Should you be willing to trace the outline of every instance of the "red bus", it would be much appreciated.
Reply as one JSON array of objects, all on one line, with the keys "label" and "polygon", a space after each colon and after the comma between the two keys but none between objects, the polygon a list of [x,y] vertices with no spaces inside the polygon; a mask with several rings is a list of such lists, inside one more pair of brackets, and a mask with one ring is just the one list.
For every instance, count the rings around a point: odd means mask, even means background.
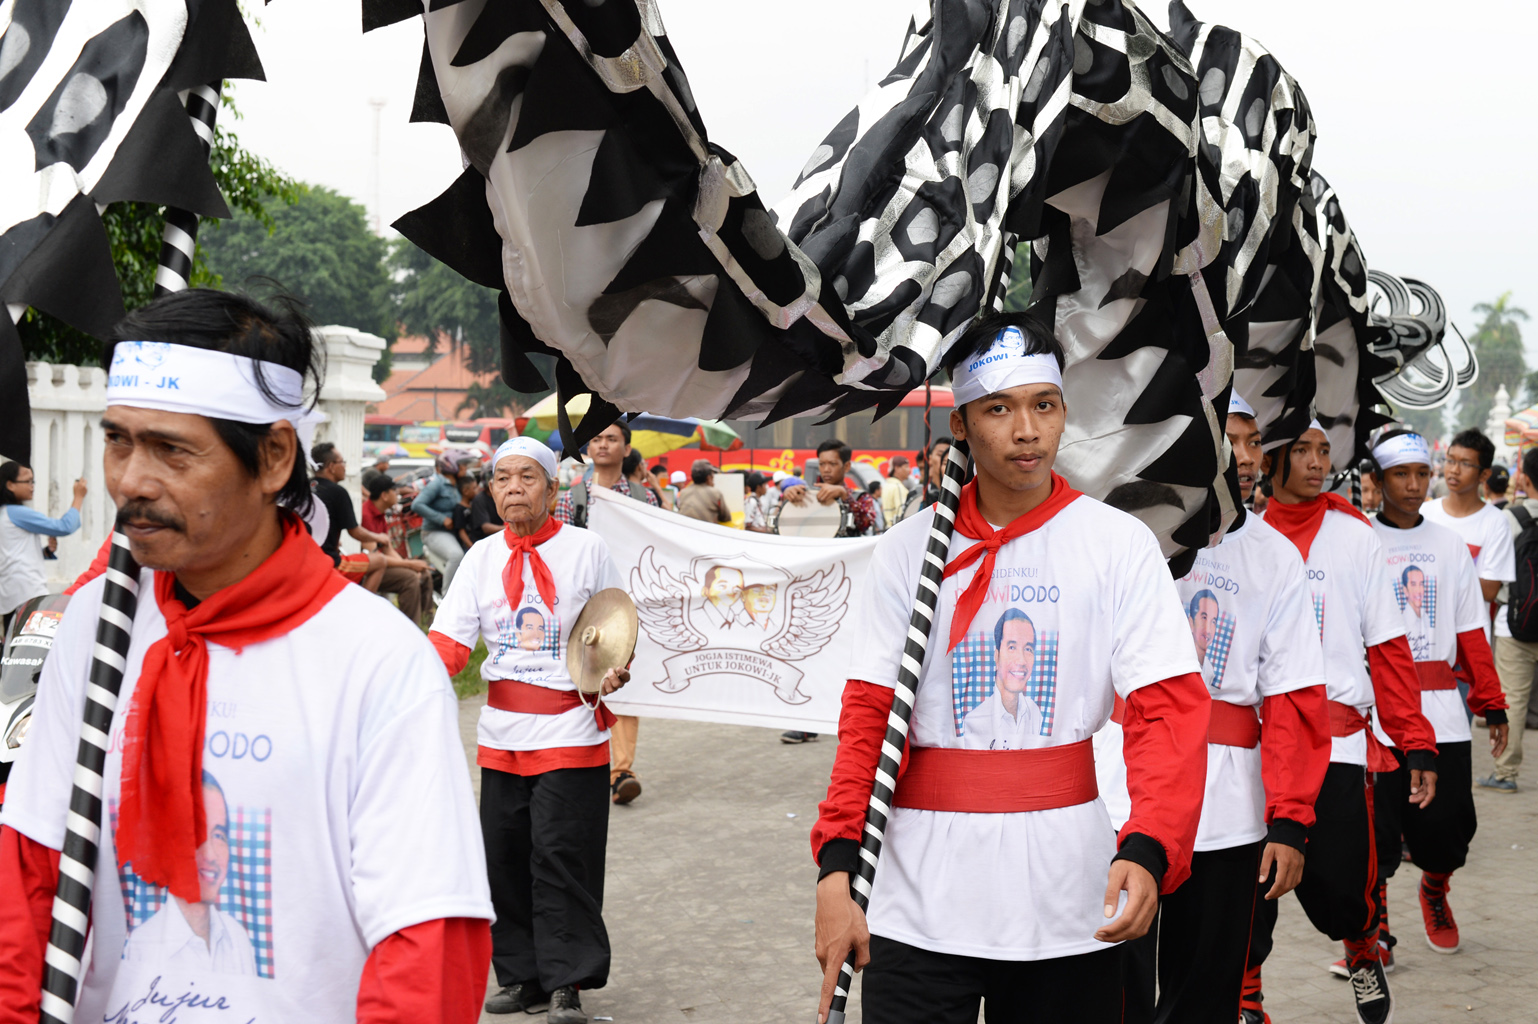
[{"label": "red bus", "polygon": [[[905,396],[898,407],[877,421],[873,409],[824,424],[817,423],[823,416],[798,416],[765,426],[738,420],[725,421],[742,437],[744,448],[727,452],[680,449],[652,461],[666,463],[670,469],[686,469],[695,458],[709,459],[726,472],[760,471],[769,473],[783,471],[797,476],[806,472],[807,463],[816,463],[816,445],[825,439],[836,438],[851,446],[854,462],[872,467],[885,476],[892,456],[902,454],[913,460],[925,445],[926,392],[921,387]],[[950,387],[933,386],[928,395],[929,438],[948,436],[953,399]]]}]

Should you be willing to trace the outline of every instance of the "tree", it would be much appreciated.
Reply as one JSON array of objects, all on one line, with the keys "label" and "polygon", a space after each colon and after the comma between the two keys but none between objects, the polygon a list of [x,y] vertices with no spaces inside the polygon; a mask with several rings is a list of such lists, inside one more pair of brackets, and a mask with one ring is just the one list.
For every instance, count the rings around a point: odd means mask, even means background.
[{"label": "tree", "polygon": [[435,350],[441,336],[447,338],[451,351],[466,345],[465,365],[473,374],[500,372],[500,327],[496,292],[471,282],[402,237],[396,242],[390,255],[390,265],[396,278],[394,311],[402,329],[434,340]]},{"label": "tree", "polygon": [[1029,306],[1033,288],[1030,273],[1030,264],[1031,242],[1026,241],[1016,244],[1010,279],[1005,293],[1004,310],[1013,312],[1025,310]]},{"label": "tree", "polygon": [[293,203],[273,212],[268,222],[256,217],[238,217],[202,234],[210,270],[220,275],[225,286],[245,289],[258,296],[282,293],[303,302],[307,316],[317,325],[342,324],[390,339],[396,334],[390,298],[391,284],[386,264],[389,244],[369,230],[365,207],[326,187],[304,186]]},{"label": "tree", "polygon": [[1419,433],[1432,441],[1439,439],[1446,431],[1445,418],[1446,406],[1441,406],[1429,409],[1407,409],[1388,403],[1392,416],[1406,427]]},{"label": "tree", "polygon": [[1459,422],[1466,427],[1473,427],[1483,430],[1499,386],[1504,384],[1514,399],[1524,385],[1529,383],[1518,321],[1528,319],[1527,312],[1510,304],[1511,294],[1509,290],[1493,302],[1476,304],[1473,311],[1486,317],[1469,341],[1479,363],[1479,378],[1460,395]]},{"label": "tree", "polygon": [[484,385],[473,381],[466,390],[466,397],[454,411],[456,416],[466,409],[470,410],[469,419],[505,416],[516,407],[521,407],[520,395],[508,387],[499,374],[492,377],[489,383]]},{"label": "tree", "polygon": [[[138,202],[110,203],[101,214],[122,289],[125,309],[137,308],[151,301],[164,221],[164,207]],[[294,202],[301,186],[265,161],[241,147],[233,131],[217,125],[209,163],[215,179],[232,212],[271,226],[270,204]],[[38,310],[29,308],[17,326],[26,359],[99,366],[102,346],[101,342]],[[203,229],[219,220],[202,218],[191,280],[193,286],[220,287],[219,276],[208,269],[204,240],[208,233]],[[228,88],[221,99],[225,123],[241,119]]]}]

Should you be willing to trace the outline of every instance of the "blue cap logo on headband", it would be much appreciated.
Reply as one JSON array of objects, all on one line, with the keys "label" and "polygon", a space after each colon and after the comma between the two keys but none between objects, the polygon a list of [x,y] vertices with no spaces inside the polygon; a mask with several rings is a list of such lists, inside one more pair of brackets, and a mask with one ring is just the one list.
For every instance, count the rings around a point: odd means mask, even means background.
[{"label": "blue cap logo on headband", "polygon": [[966,368],[966,373],[974,373],[985,366],[1025,355],[1025,340],[1022,333],[1016,327],[1009,327],[1002,332],[985,353],[968,364]]},{"label": "blue cap logo on headband", "polygon": [[130,358],[141,365],[150,368],[157,368],[162,365],[169,353],[170,344],[164,342],[132,341],[120,343],[114,350],[114,367],[120,360],[125,361]]}]

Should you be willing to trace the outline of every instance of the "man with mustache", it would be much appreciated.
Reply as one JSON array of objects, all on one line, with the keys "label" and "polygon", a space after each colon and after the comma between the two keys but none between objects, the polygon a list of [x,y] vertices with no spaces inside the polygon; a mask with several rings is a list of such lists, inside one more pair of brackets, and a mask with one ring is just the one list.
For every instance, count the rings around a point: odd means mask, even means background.
[{"label": "man with mustache", "polygon": [[[910,723],[908,763],[898,783],[866,917],[849,894],[865,817],[936,510],[926,507],[881,536],[849,622],[851,678],[845,689],[833,777],[811,840],[819,865],[815,952],[825,971],[819,1018],[826,1016],[842,964],[852,949],[864,971],[864,1019],[883,1023],[975,1024],[985,995],[989,1019],[1114,1024],[1122,1019],[1121,944],[1147,931],[1162,891],[1172,891],[1188,874],[1206,767],[1205,732],[1209,705],[1178,596],[1153,533],[1134,517],[1075,492],[1053,469],[1067,414],[1062,387],[1063,351],[1049,328],[1028,315],[987,313],[970,326],[945,357],[954,384],[953,437],[969,446],[977,478],[964,487]],[[1020,709],[1029,668],[1049,656],[1040,639],[1055,633],[1056,677],[1065,681],[1020,749],[979,749],[955,713],[973,622],[994,624],[1003,671],[1000,710]],[[1130,817],[1118,838],[1097,795],[1091,737],[1109,717],[1116,697],[1125,699]],[[1026,581],[1030,581],[1030,615],[1008,615]]]},{"label": "man with mustache", "polygon": [[[1315,821],[1314,804],[1328,766],[1330,743],[1321,646],[1301,556],[1288,538],[1242,507],[1218,545],[1199,551],[1191,571],[1175,585],[1186,606],[1211,697],[1211,719],[1207,729],[1206,785],[1189,881],[1161,901],[1157,926],[1129,945],[1124,1024],[1155,1022],[1233,1022],[1238,1018],[1255,902],[1268,907],[1297,884],[1303,872],[1306,834]],[[1261,457],[1261,435],[1251,406],[1235,391],[1225,421],[1242,502],[1251,500]],[[1130,814],[1122,752],[1122,708],[1096,736],[1097,773],[1113,826],[1120,826]],[[1221,667],[1214,657],[1219,580],[1232,624]]]},{"label": "man with mustache", "polygon": [[[104,770],[104,812],[91,918],[91,951],[78,1001],[79,1019],[110,1020],[151,991],[217,992],[231,1020],[474,1022],[485,989],[492,911],[453,691],[431,645],[381,598],[345,584],[298,520],[310,499],[306,458],[318,417],[304,404],[307,387],[318,390],[318,354],[308,322],[233,294],[195,289],[164,297],[126,315],[106,343],[107,407],[102,422],[106,483],[140,572],[137,607]],[[105,579],[76,591],[44,669],[24,758],[10,778],[0,837],[0,991],[0,1022],[37,1021],[52,896],[56,887]],[[205,798],[204,763],[242,736],[244,755],[220,762],[220,775],[251,806],[269,808],[274,822],[270,885],[274,978],[220,972],[221,956],[200,964],[162,947],[124,956],[127,920],[117,873],[129,870],[187,908],[191,925],[206,897],[203,849],[221,826]]]}]

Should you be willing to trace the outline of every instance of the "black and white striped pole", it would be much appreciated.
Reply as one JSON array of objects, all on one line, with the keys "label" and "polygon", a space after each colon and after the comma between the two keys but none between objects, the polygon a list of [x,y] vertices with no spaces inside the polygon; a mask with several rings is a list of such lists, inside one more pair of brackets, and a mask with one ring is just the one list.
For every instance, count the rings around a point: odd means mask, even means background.
[{"label": "black and white striped pole", "polygon": [[[851,896],[862,912],[866,911],[891,809],[898,773],[907,743],[909,724],[918,682],[935,621],[937,604],[969,459],[964,441],[951,445],[916,593],[906,642],[867,811],[857,873],[853,879]],[[844,1024],[847,999],[853,983],[855,953],[852,949],[841,969],[827,1018],[827,1024]]]},{"label": "black and white striped pole", "polygon": [[[132,622],[136,613],[140,568],[133,558],[126,535],[114,529],[88,682],[81,732],[44,967],[40,1007],[41,1024],[73,1024],[81,977],[101,835],[105,764],[110,733],[130,646]],[[198,215],[168,206],[155,281],[155,297],[186,289],[190,281],[198,222]],[[207,157],[213,147],[213,128],[223,82],[190,90],[186,98],[187,111]]]}]

